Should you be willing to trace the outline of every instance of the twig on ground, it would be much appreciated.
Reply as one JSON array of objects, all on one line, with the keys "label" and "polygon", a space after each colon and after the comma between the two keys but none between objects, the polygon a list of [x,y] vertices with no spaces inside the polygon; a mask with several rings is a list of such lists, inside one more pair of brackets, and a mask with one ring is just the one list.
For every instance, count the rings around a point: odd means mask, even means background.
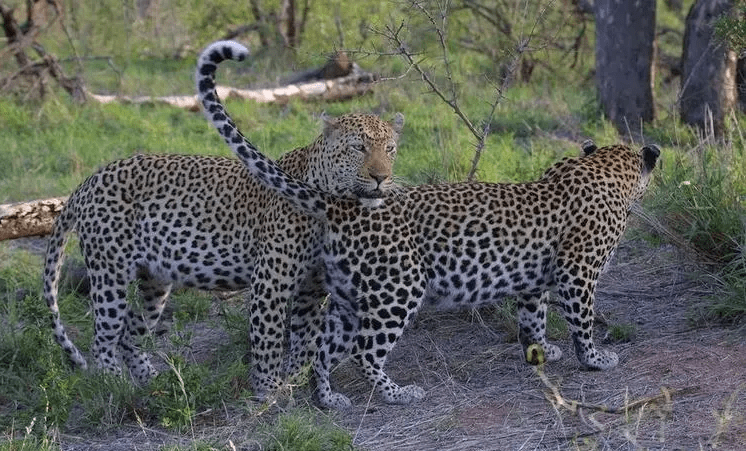
[{"label": "twig on ground", "polygon": [[659,394],[637,399],[630,402],[625,402],[621,407],[614,407],[598,404],[591,404],[575,400],[565,398],[561,393],[558,387],[551,382],[543,370],[542,364],[534,367],[534,371],[551,393],[545,393],[546,399],[554,405],[564,408],[572,413],[577,413],[579,409],[584,409],[613,414],[624,414],[648,404],[653,403],[660,403],[665,406],[671,403],[671,399],[673,395],[685,394],[693,392],[697,390],[698,386],[687,387],[679,389],[671,390],[665,387],[661,387],[661,393]]},{"label": "twig on ground", "polygon": [[[632,411],[639,410],[640,416],[646,407],[655,404],[659,406],[659,410],[665,415],[670,415],[673,396],[686,394],[695,392],[699,390],[699,386],[693,386],[676,389],[670,389],[666,387],[660,387],[661,393],[629,401],[625,396],[625,402],[620,407],[614,407],[601,404],[593,404],[566,398],[561,392],[558,386],[551,382],[544,371],[543,352],[532,352],[537,355],[540,363],[533,367],[535,373],[549,391],[544,393],[546,399],[558,414],[563,408],[573,414],[578,414],[582,421],[595,430],[584,435],[593,435],[609,429],[617,422],[626,422]],[[600,413],[623,415],[623,417],[610,423],[603,424],[593,416]],[[531,345],[526,353],[531,355],[533,347],[539,345]],[[584,410],[591,412],[590,416],[586,416]],[[526,357],[530,362],[535,363],[530,359],[535,357]]]}]

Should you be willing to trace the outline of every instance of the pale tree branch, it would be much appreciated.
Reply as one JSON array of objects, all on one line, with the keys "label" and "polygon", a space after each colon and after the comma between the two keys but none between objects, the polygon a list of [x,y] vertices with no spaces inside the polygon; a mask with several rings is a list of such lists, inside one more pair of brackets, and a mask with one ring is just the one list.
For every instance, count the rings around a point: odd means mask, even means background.
[{"label": "pale tree branch", "polygon": [[386,27],[389,34],[387,36],[396,46],[399,55],[403,57],[415,71],[419,74],[421,78],[441,100],[453,109],[454,113],[459,117],[474,135],[479,138],[481,135],[480,131],[473,125],[469,119],[461,109],[455,97],[449,99],[425,70],[421,66],[419,62],[414,59],[415,53],[410,52],[400,37],[400,33],[404,26],[403,23],[395,30],[390,27]]},{"label": "pale tree branch", "polygon": [[[469,130],[476,139],[475,151],[467,177],[467,181],[473,181],[491,128],[490,126],[497,107],[511,83],[515,73],[523,57],[527,52],[532,51],[530,45],[539,25],[546,13],[548,7],[543,8],[533,24],[529,35],[518,39],[506,68],[506,74],[501,78],[499,86],[495,86],[495,98],[490,104],[489,114],[481,128],[475,126],[460,106],[456,84],[448,51],[448,43],[447,27],[450,1],[444,2],[438,19],[419,1],[413,0],[411,4],[417,10],[429,21],[437,34],[442,56],[448,95],[444,91],[427,71],[423,69],[421,62],[424,58],[419,60],[414,57],[418,54],[411,51],[402,37],[404,22],[395,28],[387,26],[384,36],[392,43],[396,53],[402,57],[409,65],[408,73],[412,68],[429,87],[433,93],[449,106]],[[524,15],[528,15],[528,2]]]}]

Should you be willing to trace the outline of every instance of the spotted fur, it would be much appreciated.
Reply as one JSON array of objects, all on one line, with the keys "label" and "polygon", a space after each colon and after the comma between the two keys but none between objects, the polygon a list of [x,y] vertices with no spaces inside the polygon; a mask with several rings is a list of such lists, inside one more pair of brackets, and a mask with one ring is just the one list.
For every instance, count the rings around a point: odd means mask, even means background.
[{"label": "spotted fur", "polygon": [[[44,273],[44,296],[52,313],[55,338],[78,366],[87,367],[85,358],[69,338],[60,319],[57,296],[64,246],[69,233],[76,229],[90,280],[95,332],[92,353],[98,367],[119,375],[121,357],[135,380],[144,384],[156,373],[147,354],[139,348],[139,339],[156,325],[171,290],[180,286],[232,290],[249,288],[250,336],[253,365],[251,378],[256,394],[261,397],[280,384],[287,301],[294,300],[292,358],[286,363],[288,372],[297,370],[313,353],[313,338],[304,332],[322,319],[316,306],[325,295],[321,249],[324,224],[294,210],[288,203],[259,184],[238,160],[215,157],[138,155],[104,167],[84,181],[70,197],[55,224],[47,252]],[[307,185],[344,197],[365,198],[373,203],[392,187],[392,168],[402,117],[389,124],[372,115],[348,115],[337,118],[326,118],[323,133],[311,145],[291,151],[280,160],[279,167]],[[213,76],[219,62],[225,59],[244,59],[247,51],[235,45],[236,52],[214,59],[210,50],[198,61],[198,80]],[[128,285],[136,280],[143,309],[130,305],[126,299]]]},{"label": "spotted fur", "polygon": [[598,148],[590,144],[584,147],[584,156],[562,160],[536,182],[516,184],[465,183],[417,186],[387,197],[379,208],[369,208],[356,201],[331,197],[287,175],[241,136],[214,93],[201,99],[206,110],[221,112],[208,117],[251,173],[300,210],[325,222],[324,254],[327,288],[330,294],[328,311],[317,341],[318,350],[314,362],[318,398],[321,405],[338,408],[350,405],[347,397],[330,389],[329,372],[332,365],[348,355],[359,364],[368,380],[387,403],[408,403],[425,395],[418,386],[399,387],[382,370],[387,356],[416,312],[424,305],[446,308],[474,307],[496,303],[504,296],[518,297],[519,338],[525,352],[532,343],[541,345],[549,362],[561,357],[560,349],[546,341],[547,292],[557,293],[580,363],[592,369],[608,369],[618,364],[617,354],[596,348],[593,340],[594,296],[598,275],[622,236],[632,204],[644,195],[660,151],[653,145],[636,151],[621,145]]}]

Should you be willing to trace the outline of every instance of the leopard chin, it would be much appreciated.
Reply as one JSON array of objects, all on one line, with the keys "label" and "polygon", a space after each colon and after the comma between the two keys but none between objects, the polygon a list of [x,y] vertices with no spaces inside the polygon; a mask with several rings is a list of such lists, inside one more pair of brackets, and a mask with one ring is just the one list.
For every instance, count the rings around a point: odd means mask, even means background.
[{"label": "leopard chin", "polygon": [[368,208],[378,208],[384,205],[384,198],[380,197],[375,198],[371,197],[364,198],[360,196],[359,201],[362,206]]}]

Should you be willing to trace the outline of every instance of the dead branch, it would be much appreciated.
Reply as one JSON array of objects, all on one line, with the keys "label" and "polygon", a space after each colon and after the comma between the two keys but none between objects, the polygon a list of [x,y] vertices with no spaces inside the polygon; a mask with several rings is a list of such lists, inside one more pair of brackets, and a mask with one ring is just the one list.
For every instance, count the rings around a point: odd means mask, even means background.
[{"label": "dead branch", "polygon": [[[530,345],[526,354],[526,360],[534,365],[534,372],[548,390],[544,394],[545,398],[557,412],[561,408],[580,416],[584,422],[593,428],[594,432],[589,435],[604,431],[609,428],[609,424],[604,425],[593,416],[600,413],[624,415],[620,421],[626,421],[626,417],[635,410],[642,410],[651,405],[656,405],[665,413],[670,414],[673,396],[693,393],[699,390],[699,386],[691,386],[678,389],[670,389],[666,387],[660,387],[661,393],[632,400],[627,400],[620,406],[616,407],[599,404],[593,404],[566,398],[561,392],[559,387],[550,381],[544,370],[544,352],[540,345]],[[584,411],[588,411],[592,414],[587,418]]]},{"label": "dead branch", "polygon": [[[2,27],[9,45],[0,53],[0,62],[7,53],[12,53],[19,68],[15,73],[0,82],[0,90],[4,90],[11,86],[16,79],[23,78],[29,80],[32,86],[38,86],[41,98],[46,94],[46,77],[51,76],[76,102],[81,103],[85,102],[85,94],[82,81],[78,76],[69,77],[65,74],[56,57],[48,53],[36,40],[42,32],[52,26],[62,14],[61,6],[54,0],[46,0],[45,5],[50,6],[54,14],[42,29],[35,19],[35,10],[34,3],[40,3],[38,0],[27,3],[27,23],[21,28],[14,16],[14,8],[8,7],[0,0],[0,16],[2,20]],[[32,48],[41,60],[35,62],[25,53],[28,48]]]},{"label": "dead branch", "polygon": [[410,69],[414,69],[435,95],[451,108],[476,139],[475,151],[467,177],[468,182],[474,180],[496,108],[502,98],[512,83],[519,69],[525,77],[529,76],[534,66],[533,61],[526,62],[525,55],[536,50],[531,44],[546,16],[549,6],[542,7],[532,24],[531,29],[527,36],[512,37],[514,27],[507,21],[499,7],[491,8],[472,1],[465,2],[464,6],[470,9],[476,14],[489,22],[515,43],[509,59],[503,67],[498,86],[494,87],[496,94],[493,102],[491,102],[488,116],[481,128],[475,126],[460,107],[447,44],[447,23],[449,11],[445,9],[439,12],[437,17],[426,9],[425,3],[414,0],[410,2],[413,9],[418,10],[430,23],[438,37],[445,75],[448,94],[436,83],[431,75],[421,67],[422,59],[414,52],[408,49],[405,40],[401,37],[404,26],[403,22],[397,27],[387,26],[382,34],[390,41],[396,53],[408,63]]},{"label": "dead branch", "polygon": [[[220,86],[216,88],[219,96],[224,99],[235,98],[251,100],[261,103],[285,103],[294,98],[311,101],[316,100],[344,100],[371,92],[377,79],[377,75],[363,71],[353,63],[353,68],[350,75],[329,80],[322,80],[305,83],[292,84],[275,88],[258,89],[254,90]],[[162,103],[197,112],[200,108],[196,95],[154,97],[150,96],[129,96],[99,95],[86,91],[86,95],[90,98],[101,103],[121,102],[125,103],[142,104]]]},{"label": "dead branch", "polygon": [[[522,57],[528,50],[534,29],[528,38],[521,39],[517,45],[507,68],[506,75],[502,77],[500,86],[495,87],[496,94],[494,100],[490,105],[490,111],[482,129],[476,127],[461,108],[459,102],[447,47],[447,23],[448,11],[442,11],[440,15],[440,23],[420,2],[412,2],[412,6],[423,14],[434,28],[438,36],[449,93],[447,96],[434,80],[421,66],[419,61],[415,59],[416,54],[410,51],[401,36],[404,23],[400,24],[398,28],[386,27],[385,37],[393,44],[397,51],[418,74],[421,78],[440,99],[449,106],[470,131],[477,141],[475,145],[475,151],[467,177],[468,182],[474,180],[480,159],[490,131],[490,127],[496,108],[512,80],[514,74]],[[534,24],[534,28],[541,18],[540,16]]]},{"label": "dead branch", "polygon": [[482,133],[474,126],[459,106],[457,98],[449,98],[443,93],[439,87],[426,71],[420,66],[419,62],[414,59],[415,53],[409,51],[407,47],[400,37],[404,25],[403,23],[395,30],[387,25],[386,29],[388,34],[387,36],[395,45],[398,52],[421,77],[422,79],[441,100],[453,109],[454,113],[460,118],[475,137],[480,138]]},{"label": "dead branch", "polygon": [[32,236],[43,236],[51,233],[54,221],[61,211],[68,197],[59,197],[26,202],[0,205],[0,241]]}]

